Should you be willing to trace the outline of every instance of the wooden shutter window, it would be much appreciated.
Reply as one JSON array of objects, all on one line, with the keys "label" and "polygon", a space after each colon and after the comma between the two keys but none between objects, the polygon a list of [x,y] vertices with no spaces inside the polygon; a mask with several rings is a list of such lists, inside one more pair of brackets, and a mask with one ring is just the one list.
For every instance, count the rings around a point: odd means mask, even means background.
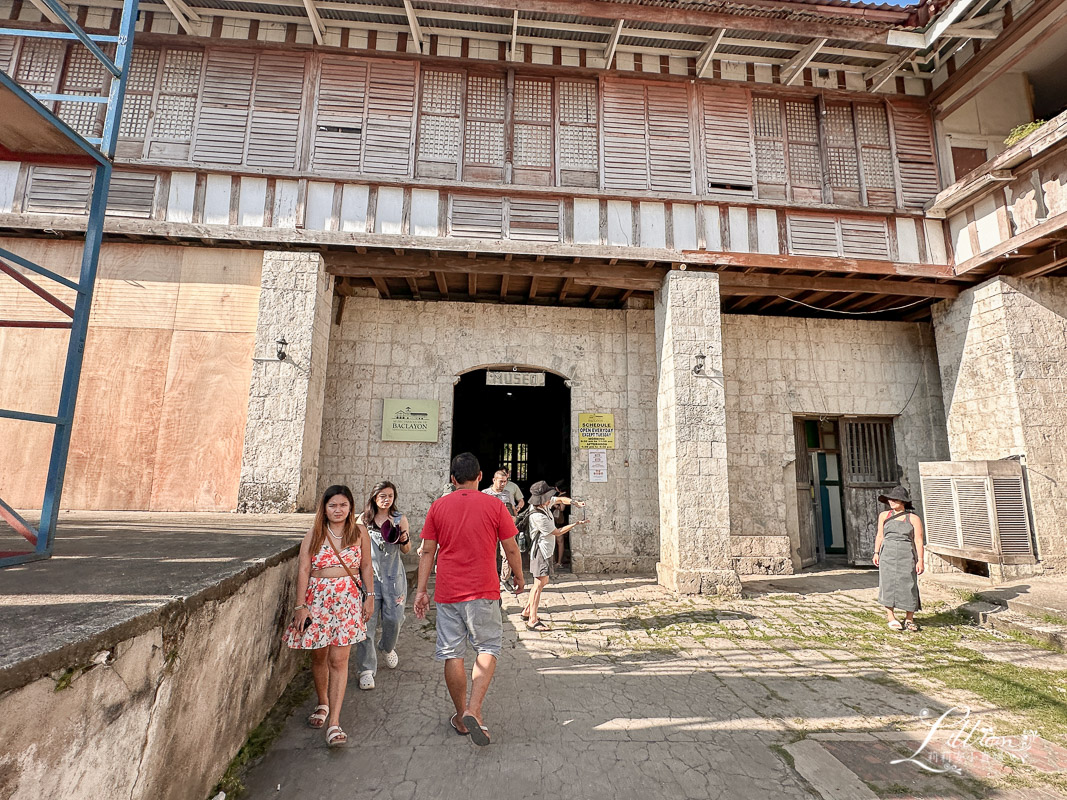
[{"label": "wooden shutter window", "polygon": [[893,166],[887,113],[884,105],[864,104],[856,104],[855,111],[857,137],[868,206],[896,206],[896,182]]},{"label": "wooden shutter window", "polygon": [[[63,43],[57,40],[41,39],[27,39],[21,45],[15,79],[23,88],[32,93],[51,93],[56,92],[65,48]],[[55,103],[50,101],[42,103],[49,109],[54,109]]]},{"label": "wooden shutter window", "polygon": [[233,165],[240,165],[244,159],[245,142],[254,78],[255,55],[246,51],[210,50],[207,58],[199,119],[196,128],[196,140],[194,148],[194,161]]},{"label": "wooden shutter window", "polygon": [[752,128],[748,93],[742,89],[731,87],[703,86],[701,95],[704,131],[704,148],[707,166],[707,187],[708,191],[735,190],[751,194],[754,183],[753,163]]},{"label": "wooden shutter window", "polygon": [[412,137],[414,124],[416,64],[408,62],[371,61],[369,65],[366,126],[363,149],[363,173],[405,177],[411,175]]},{"label": "wooden shutter window", "polygon": [[106,214],[120,217],[151,218],[154,202],[158,176],[151,173],[125,172],[114,172],[110,183]]},{"label": "wooden shutter window", "polygon": [[250,166],[289,171],[295,167],[298,150],[304,81],[305,56],[280,53],[263,53],[259,55],[253,101],[246,163]]},{"label": "wooden shutter window", "polygon": [[464,73],[435,70],[423,70],[421,77],[421,94],[416,173],[419,177],[430,177],[454,180],[458,178]]},{"label": "wooden shutter window", "polygon": [[561,203],[555,200],[515,199],[509,199],[509,235],[512,240],[551,242],[560,242]]},{"label": "wooden shutter window", "polygon": [[325,169],[354,174],[359,172],[362,158],[362,146],[366,101],[367,63],[353,59],[326,57],[322,61],[319,79],[316,116],[311,163],[313,169]]},{"label": "wooden shutter window", "polygon": [[139,158],[143,155],[143,144],[148,132],[160,57],[160,50],[135,47],[132,56],[130,69],[127,80],[122,115],[119,126],[119,144],[116,152],[120,157]]},{"label": "wooden shutter window", "polygon": [[552,82],[548,80],[517,78],[515,82],[513,112],[512,181],[519,184],[550,185],[552,181],[553,162],[552,97]]},{"label": "wooden shutter window", "polygon": [[12,62],[16,48],[17,40],[15,36],[0,35],[0,70],[5,72],[12,73]]},{"label": "wooden shutter window", "polygon": [[[95,96],[106,96],[110,84],[109,75],[101,63],[81,43],[75,43],[70,46],[60,87],[61,93]],[[101,134],[103,122],[103,106],[99,104],[67,101],[58,102],[56,115],[81,135],[87,137],[96,137]]]},{"label": "wooden shutter window", "polygon": [[842,253],[845,257],[852,258],[890,260],[888,236],[888,228],[886,219],[870,218],[845,218],[840,220],[842,243]]},{"label": "wooden shutter window", "polygon": [[920,208],[938,193],[940,184],[938,176],[930,118],[926,110],[921,106],[903,101],[895,101],[891,103],[901,184],[903,205],[909,208]]},{"label": "wooden shutter window", "polygon": [[599,183],[598,120],[598,95],[596,82],[561,80],[558,84],[559,130],[559,183],[563,186],[597,187]]},{"label": "wooden shutter window", "polygon": [[647,147],[645,86],[639,83],[620,80],[604,80],[603,124],[604,128],[604,186],[609,189],[647,190],[650,185]]},{"label": "wooden shutter window", "polygon": [[790,253],[796,255],[827,256],[839,256],[841,251],[838,227],[835,219],[831,217],[794,215],[788,215],[787,220],[787,230]]},{"label": "wooden shutter window", "polygon": [[93,179],[93,170],[89,169],[57,167],[34,166],[30,169],[25,208],[27,212],[58,214],[87,214]]},{"label": "wooden shutter window", "polygon": [[452,196],[452,203],[449,228],[454,236],[464,238],[503,239],[503,198],[475,196]]},{"label": "wooden shutter window", "polygon": [[824,138],[826,146],[828,174],[828,181],[832,194],[833,203],[861,203],[860,179],[855,126],[852,105],[848,103],[826,103],[824,118]]},{"label": "wooden shutter window", "polygon": [[464,137],[464,159],[463,180],[502,181],[504,176],[506,83],[503,76],[471,75],[468,77]]},{"label": "wooden shutter window", "polygon": [[197,99],[199,94],[204,61],[203,50],[167,49],[163,54],[156,105],[151,124],[151,142],[148,150],[150,158],[157,159],[188,160],[193,131]]},{"label": "wooden shutter window", "polygon": [[760,196],[766,198],[784,199],[786,195],[785,132],[779,99],[755,96],[752,102],[755,138],[756,172]]},{"label": "wooden shutter window", "polygon": [[693,193],[692,143],[690,133],[688,91],[686,86],[665,84],[654,87],[646,87],[647,95],[650,186],[654,190]]}]

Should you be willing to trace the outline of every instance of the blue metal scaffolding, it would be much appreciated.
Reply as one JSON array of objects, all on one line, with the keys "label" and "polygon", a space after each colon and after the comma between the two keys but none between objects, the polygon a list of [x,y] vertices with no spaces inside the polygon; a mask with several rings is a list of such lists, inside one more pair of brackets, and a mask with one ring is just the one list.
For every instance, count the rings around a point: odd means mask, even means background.
[{"label": "blue metal scaffolding", "polygon": [[[70,330],[58,406],[54,413],[35,413],[24,410],[0,409],[0,417],[55,426],[39,523],[36,528],[3,500],[0,486],[0,517],[34,546],[29,552],[0,553],[0,567],[48,558],[52,553],[63,487],[101,243],[110,182],[138,12],[138,0],[124,0],[118,35],[88,34],[56,0],[42,0],[68,30],[55,31],[2,28],[0,34],[21,37],[75,40],[90,51],[111,76],[108,96],[29,93],[0,70],[0,158],[35,163],[58,163],[91,166],[95,173],[78,280],[74,281],[0,247],[0,271],[69,317],[71,321],[0,320],[0,327],[65,328]],[[101,138],[88,138],[79,134],[42,103],[55,101],[106,105]],[[76,292],[73,309],[35,281],[37,276]],[[0,450],[14,450],[15,443],[0,443]],[[114,45],[113,59],[100,45]]]}]

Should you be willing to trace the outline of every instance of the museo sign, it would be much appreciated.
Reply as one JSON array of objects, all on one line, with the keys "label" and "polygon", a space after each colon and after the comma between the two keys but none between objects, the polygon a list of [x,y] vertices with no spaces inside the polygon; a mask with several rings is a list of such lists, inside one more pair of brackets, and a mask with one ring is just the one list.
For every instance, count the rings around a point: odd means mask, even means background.
[{"label": "museo sign", "polygon": [[494,371],[486,371],[486,386],[526,387],[545,387],[545,372]]}]

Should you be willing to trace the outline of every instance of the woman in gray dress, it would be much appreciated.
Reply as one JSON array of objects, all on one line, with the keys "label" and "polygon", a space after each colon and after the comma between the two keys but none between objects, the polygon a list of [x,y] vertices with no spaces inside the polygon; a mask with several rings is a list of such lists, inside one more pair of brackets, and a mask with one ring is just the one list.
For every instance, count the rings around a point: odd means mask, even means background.
[{"label": "woman in gray dress", "polygon": [[[919,631],[914,619],[914,613],[921,608],[917,578],[924,570],[923,531],[922,522],[914,512],[909,492],[902,486],[898,486],[877,499],[890,507],[879,515],[875,547],[874,563],[879,569],[879,603],[887,609],[888,627],[894,630]],[[904,625],[896,618],[895,609],[903,610],[906,614]]]}]

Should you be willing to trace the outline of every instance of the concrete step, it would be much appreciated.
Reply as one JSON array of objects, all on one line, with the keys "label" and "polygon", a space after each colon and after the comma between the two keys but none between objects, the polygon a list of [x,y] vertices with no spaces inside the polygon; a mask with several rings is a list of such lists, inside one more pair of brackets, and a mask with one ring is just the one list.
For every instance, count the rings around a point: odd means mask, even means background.
[{"label": "concrete step", "polygon": [[960,611],[980,624],[1001,631],[1025,634],[1047,642],[1062,650],[1067,650],[1067,626],[1045,621],[1040,618],[1040,611],[1033,615],[1014,610],[1006,603],[998,603],[977,600],[961,605]]}]

